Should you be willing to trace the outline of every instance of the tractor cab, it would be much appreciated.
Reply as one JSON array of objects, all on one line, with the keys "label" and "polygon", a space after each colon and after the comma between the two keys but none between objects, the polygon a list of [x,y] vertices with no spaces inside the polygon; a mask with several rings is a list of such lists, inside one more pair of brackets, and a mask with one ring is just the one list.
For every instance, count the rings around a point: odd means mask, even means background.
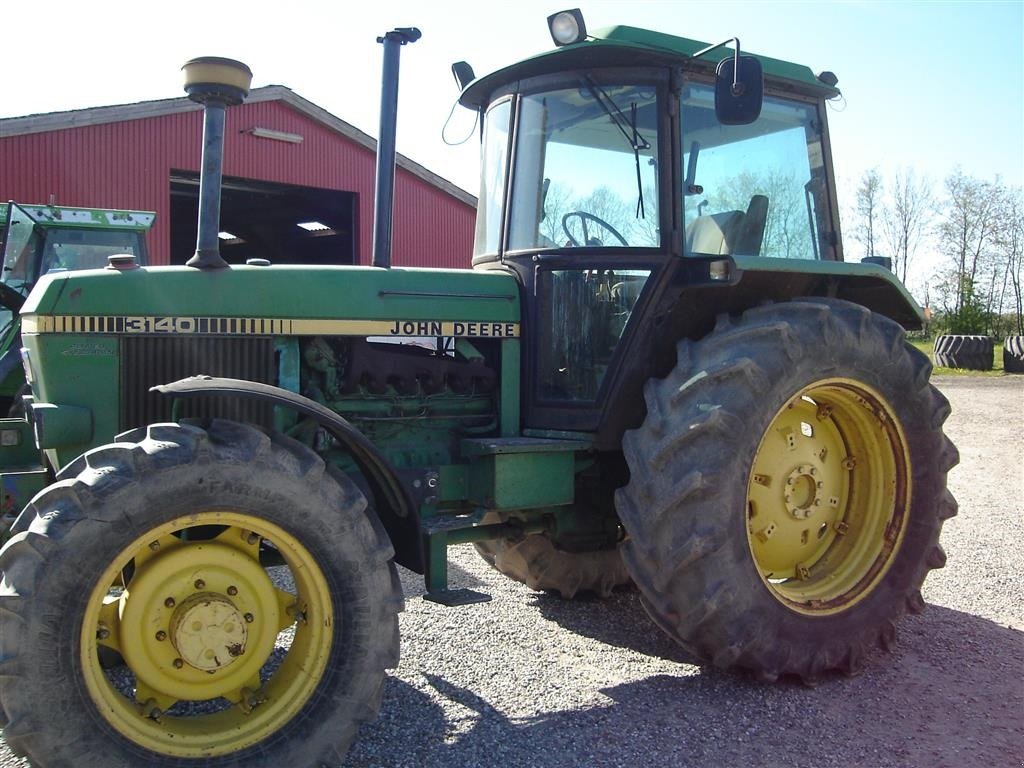
[{"label": "tractor cab", "polygon": [[[593,432],[610,422],[629,349],[642,338],[646,350],[660,323],[678,311],[680,291],[697,285],[734,284],[744,266],[764,259],[814,261],[841,259],[825,117],[825,100],[837,96],[834,77],[781,61],[739,55],[737,40],[727,55],[693,40],[624,26],[587,33],[578,10],[549,18],[556,49],[467,83],[460,102],[482,113],[482,170],[473,264],[477,269],[514,269],[524,285],[526,337],[534,341],[525,352],[525,416],[530,428]],[[622,429],[610,429],[609,444],[618,440]],[[686,316],[678,316],[672,324],[685,326]],[[671,363],[673,348],[660,355]]]}]

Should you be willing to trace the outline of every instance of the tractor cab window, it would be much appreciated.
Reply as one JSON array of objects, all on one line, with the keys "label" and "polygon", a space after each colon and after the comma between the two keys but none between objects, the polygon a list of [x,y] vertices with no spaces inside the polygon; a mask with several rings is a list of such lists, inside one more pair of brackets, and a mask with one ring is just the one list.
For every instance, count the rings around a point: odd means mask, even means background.
[{"label": "tractor cab window", "polygon": [[144,235],[136,231],[97,230],[75,229],[55,229],[48,229],[42,256],[41,275],[53,269],[79,270],[105,268],[109,255],[122,254],[133,254],[139,262],[143,261]]},{"label": "tractor cab window", "polygon": [[583,247],[658,247],[660,243],[658,220],[658,87],[651,85],[600,83],[588,74],[570,86],[521,96],[516,137],[515,169],[510,212],[509,250]]},{"label": "tractor cab window", "polygon": [[506,100],[491,107],[486,116],[481,158],[481,180],[477,211],[474,254],[493,254],[499,251],[502,219],[501,215],[504,198],[508,153],[511,109],[511,100]]},{"label": "tractor cab window", "polygon": [[643,287],[650,274],[650,270],[597,268],[585,269],[542,270],[538,275],[539,292],[549,299],[539,304],[538,373],[538,398],[543,401],[591,401],[595,400],[616,348]]},{"label": "tractor cab window", "polygon": [[813,104],[765,96],[760,119],[749,125],[731,126],[719,124],[715,116],[713,87],[702,84],[689,84],[681,95],[682,165],[685,232],[685,252],[689,255],[732,255],[808,259],[827,258],[829,237],[827,184],[822,145],[820,121]]}]

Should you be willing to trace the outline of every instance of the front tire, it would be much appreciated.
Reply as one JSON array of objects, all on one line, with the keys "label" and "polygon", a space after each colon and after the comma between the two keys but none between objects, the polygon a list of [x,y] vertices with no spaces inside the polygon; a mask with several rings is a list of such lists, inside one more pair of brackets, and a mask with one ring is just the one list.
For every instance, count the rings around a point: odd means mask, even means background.
[{"label": "front tire", "polygon": [[928,358],[905,343],[900,326],[859,306],[836,300],[808,299],[749,310],[738,321],[723,317],[714,331],[701,341],[680,343],[676,368],[666,379],[650,381],[645,389],[647,416],[641,427],[625,435],[624,450],[632,478],[615,499],[627,536],[622,555],[654,620],[694,656],[717,667],[745,667],[767,681],[791,673],[812,684],[827,670],[856,673],[869,645],[893,643],[897,618],[924,605],[919,589],[929,569],[943,566],[946,558],[938,542],[942,521],[956,513],[956,503],[946,489],[946,475],[959,456],[940,428],[950,410],[947,401],[928,382]]},{"label": "front tire", "polygon": [[[400,588],[388,538],[353,481],[328,469],[316,454],[292,440],[231,422],[214,421],[208,429],[174,424],[152,425],[137,440],[96,448],[70,466],[62,479],[34,498],[27,512],[35,519],[0,551],[0,707],[10,748],[43,766],[76,765],[84,768],[145,766],[338,766],[360,723],[376,715],[385,668],[397,664]],[[100,648],[123,654],[127,667],[108,671],[100,661]],[[285,568],[266,569],[260,561],[269,548]]]}]

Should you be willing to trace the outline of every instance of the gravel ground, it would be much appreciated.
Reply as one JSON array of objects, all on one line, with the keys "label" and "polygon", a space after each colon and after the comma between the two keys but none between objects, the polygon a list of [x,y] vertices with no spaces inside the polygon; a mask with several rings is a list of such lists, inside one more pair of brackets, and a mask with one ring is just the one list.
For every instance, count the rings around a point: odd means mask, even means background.
[{"label": "gravel ground", "polygon": [[[903,620],[895,653],[876,653],[858,678],[829,677],[813,690],[789,681],[766,687],[747,677],[694,666],[647,618],[635,594],[622,592],[605,601],[565,601],[534,592],[495,574],[466,546],[452,552],[452,583],[491,593],[491,603],[450,609],[423,601],[420,577],[402,572],[408,607],[402,618],[403,659],[387,682],[380,719],[363,727],[345,765],[349,768],[454,768],[572,766],[779,766],[943,767],[1024,765],[1024,556],[1019,537],[1024,517],[1024,377],[935,379],[954,407],[946,429],[961,451],[961,465],[950,474],[950,485],[960,504],[960,515],[946,523],[942,540],[949,557],[947,568],[932,574],[924,589],[928,610]],[[11,757],[0,739],[0,768],[24,765]]]}]

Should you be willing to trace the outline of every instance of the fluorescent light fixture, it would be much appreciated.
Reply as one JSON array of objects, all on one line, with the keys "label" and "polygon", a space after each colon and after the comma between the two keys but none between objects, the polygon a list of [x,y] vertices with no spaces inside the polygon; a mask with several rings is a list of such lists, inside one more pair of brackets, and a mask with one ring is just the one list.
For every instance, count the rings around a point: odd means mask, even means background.
[{"label": "fluorescent light fixture", "polygon": [[318,221],[309,221],[305,222],[299,222],[297,226],[307,231],[314,232],[329,230],[330,227]]},{"label": "fluorescent light fixture", "polygon": [[263,138],[296,144],[302,143],[304,139],[302,135],[260,127],[252,127],[245,131],[253,136]]},{"label": "fluorescent light fixture", "polygon": [[231,240],[240,239],[235,235],[226,231],[218,231],[218,237],[222,240]]}]

